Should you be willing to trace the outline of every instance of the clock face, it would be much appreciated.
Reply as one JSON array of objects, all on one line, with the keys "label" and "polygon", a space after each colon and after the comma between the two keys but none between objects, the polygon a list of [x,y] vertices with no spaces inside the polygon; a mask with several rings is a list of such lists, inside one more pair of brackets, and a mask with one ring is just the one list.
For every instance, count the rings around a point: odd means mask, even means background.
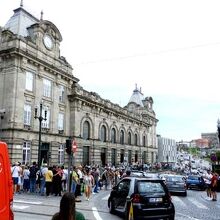
[{"label": "clock face", "polygon": [[51,37],[50,36],[46,34],[43,39],[44,44],[47,49],[52,49],[53,45],[53,41]]}]

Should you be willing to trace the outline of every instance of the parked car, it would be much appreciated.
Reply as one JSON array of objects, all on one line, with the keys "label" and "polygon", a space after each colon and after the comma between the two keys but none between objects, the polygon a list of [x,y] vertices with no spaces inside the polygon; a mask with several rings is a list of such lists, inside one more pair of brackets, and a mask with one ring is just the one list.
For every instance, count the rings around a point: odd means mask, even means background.
[{"label": "parked car", "polygon": [[205,190],[206,188],[206,184],[203,177],[202,176],[194,175],[189,175],[186,180],[186,183],[187,189],[194,189]]},{"label": "parked car", "polygon": [[160,178],[159,174],[157,173],[149,172],[145,172],[144,175],[145,177],[150,178]]},{"label": "parked car", "polygon": [[162,179],[156,178],[150,178],[134,176],[129,176],[131,177],[126,177],[121,180],[117,185],[113,187],[108,200],[108,205],[110,213],[117,214],[115,213],[122,214],[126,220],[129,218],[129,214],[131,203],[133,207],[133,214],[134,220],[142,219],[140,220],[149,219],[167,219],[174,220],[175,216],[175,209],[173,203],[172,203],[170,194],[167,188]]},{"label": "parked car", "polygon": [[173,193],[184,195],[182,196],[187,196],[187,192],[186,181],[185,177],[181,175],[166,175],[165,178],[166,179],[165,182],[167,187],[169,191],[169,192],[175,194]]},{"label": "parked car", "polygon": [[134,176],[144,176],[144,171],[136,170],[131,170],[131,174],[129,175]]}]

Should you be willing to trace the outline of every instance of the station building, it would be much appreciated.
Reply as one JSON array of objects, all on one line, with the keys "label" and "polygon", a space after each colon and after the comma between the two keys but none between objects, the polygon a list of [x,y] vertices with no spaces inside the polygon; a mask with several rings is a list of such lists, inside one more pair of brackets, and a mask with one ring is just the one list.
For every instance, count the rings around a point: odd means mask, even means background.
[{"label": "station building", "polygon": [[75,74],[71,65],[65,57],[61,55],[60,46],[63,39],[59,29],[50,21],[44,19],[41,13],[41,18],[37,18],[23,8],[23,3],[15,11],[4,27],[0,27],[0,138],[8,144],[11,162],[19,161],[24,164],[38,160],[40,154],[40,161],[50,164],[68,164],[68,156],[65,151],[65,144],[67,139],[74,140],[77,146],[77,150],[74,156],[75,163],[84,165],[88,164],[113,165],[125,164],[134,162],[145,163],[152,163],[156,161],[158,149],[157,145],[156,128],[158,120],[153,109],[153,97],[144,97],[140,89],[135,88],[127,105],[123,107],[103,98],[99,94],[85,90],[80,84],[79,80]]}]

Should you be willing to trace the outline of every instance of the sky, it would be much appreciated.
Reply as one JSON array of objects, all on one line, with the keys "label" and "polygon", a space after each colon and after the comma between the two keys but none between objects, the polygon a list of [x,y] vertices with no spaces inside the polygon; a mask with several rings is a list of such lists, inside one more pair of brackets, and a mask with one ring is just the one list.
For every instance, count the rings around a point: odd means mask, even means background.
[{"label": "sky", "polygon": [[[134,0],[52,0],[23,0],[23,8],[40,19],[40,14],[43,10],[43,19],[51,21],[59,29],[63,39],[61,43],[61,53],[73,67],[73,75],[80,80],[80,84],[85,90],[96,92],[103,98],[124,107],[128,102],[136,85],[140,88],[145,97],[151,96],[154,102],[153,107],[158,120],[157,127],[157,134],[178,141],[188,141],[201,138],[201,133],[217,132],[217,121],[220,116],[220,15],[220,0],[214,0]],[[4,26],[13,14],[13,10],[20,6],[20,0],[0,0],[0,26]]]}]

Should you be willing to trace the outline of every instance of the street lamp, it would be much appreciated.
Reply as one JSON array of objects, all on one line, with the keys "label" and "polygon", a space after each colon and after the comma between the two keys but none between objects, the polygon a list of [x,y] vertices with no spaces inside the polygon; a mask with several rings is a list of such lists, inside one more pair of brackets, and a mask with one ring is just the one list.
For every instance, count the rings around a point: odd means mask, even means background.
[{"label": "street lamp", "polygon": [[35,107],[35,114],[34,118],[39,120],[39,136],[38,151],[38,166],[40,169],[41,163],[41,133],[42,123],[43,119],[45,122],[47,119],[47,112],[45,109],[44,114],[44,118],[42,115],[42,101],[40,104],[40,111],[38,116],[38,109],[39,108]]}]

